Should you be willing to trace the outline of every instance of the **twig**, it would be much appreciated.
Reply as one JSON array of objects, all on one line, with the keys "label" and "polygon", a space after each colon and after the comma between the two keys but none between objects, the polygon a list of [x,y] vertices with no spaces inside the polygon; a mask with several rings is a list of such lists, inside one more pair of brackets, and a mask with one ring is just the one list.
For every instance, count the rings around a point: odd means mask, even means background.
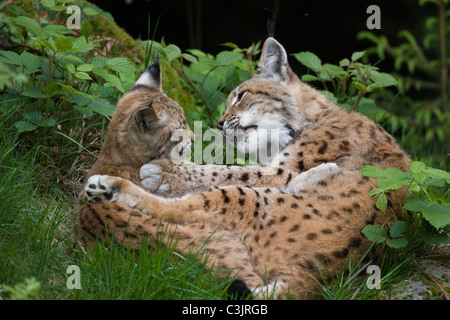
[{"label": "twig", "polygon": [[419,269],[420,271],[425,274],[426,277],[436,285],[438,289],[441,293],[443,296],[445,300],[450,300],[450,298],[448,294],[447,293],[436,280],[435,277],[428,273],[424,270],[420,268]]},{"label": "twig", "polygon": [[40,56],[46,56],[45,52],[44,52],[33,47],[27,44],[22,43],[18,43],[13,45],[8,45],[0,44],[0,47],[4,49],[9,50],[19,47],[27,48],[31,51]]}]

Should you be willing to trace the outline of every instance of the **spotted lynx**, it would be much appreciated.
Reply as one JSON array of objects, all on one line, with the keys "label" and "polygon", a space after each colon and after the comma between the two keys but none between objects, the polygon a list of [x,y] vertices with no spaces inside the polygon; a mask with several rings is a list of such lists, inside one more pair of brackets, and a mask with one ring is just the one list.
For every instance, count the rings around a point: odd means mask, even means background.
[{"label": "spotted lynx", "polygon": [[[149,193],[142,188],[126,179],[103,174],[91,176],[84,189],[89,199],[109,201],[95,203],[100,206],[131,207],[133,211],[120,210],[101,217],[97,225],[96,233],[104,230],[103,223],[127,244],[136,245],[145,238],[154,241],[159,220],[163,221],[180,241],[179,248],[204,241],[214,231],[207,248],[216,266],[236,269],[241,283],[257,298],[264,298],[271,294],[276,298],[303,297],[316,290],[320,267],[333,274],[342,270],[351,258],[363,253],[370,247],[360,231],[368,224],[383,224],[399,216],[403,194],[387,194],[390,208],[385,215],[376,208],[374,198],[367,196],[377,182],[358,173],[363,165],[370,164],[381,168],[392,167],[406,171],[410,161],[408,156],[388,133],[364,116],[338,107],[310,86],[300,81],[289,66],[284,48],[274,38],[268,38],[264,44],[259,65],[259,73],[233,90],[227,101],[227,110],[217,124],[226,138],[236,142],[245,151],[251,151],[252,135],[265,140],[262,129],[278,128],[280,152],[271,163],[248,167],[210,165],[200,166],[187,162],[177,165],[167,159],[153,161],[141,168],[140,175],[143,186],[152,191],[173,198],[163,198]],[[267,149],[272,141],[267,140]]]}]

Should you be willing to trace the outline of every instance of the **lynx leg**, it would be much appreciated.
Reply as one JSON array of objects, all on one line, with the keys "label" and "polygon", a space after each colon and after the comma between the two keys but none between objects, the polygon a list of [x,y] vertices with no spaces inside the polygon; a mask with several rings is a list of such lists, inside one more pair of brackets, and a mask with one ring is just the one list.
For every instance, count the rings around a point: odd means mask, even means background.
[{"label": "lynx leg", "polygon": [[133,208],[139,209],[148,215],[168,221],[169,220],[174,223],[184,223],[189,220],[204,219],[204,215],[200,215],[193,212],[187,213],[174,207],[169,205],[165,199],[152,195],[148,193],[128,180],[116,177],[104,175],[94,175],[89,178],[84,188],[87,199],[94,202],[107,200],[123,202]]},{"label": "lynx leg", "polygon": [[294,178],[283,190],[285,192],[294,194],[306,186],[313,183],[323,179],[329,178],[333,174],[338,172],[342,169],[334,163],[323,163],[318,166],[301,173]]}]

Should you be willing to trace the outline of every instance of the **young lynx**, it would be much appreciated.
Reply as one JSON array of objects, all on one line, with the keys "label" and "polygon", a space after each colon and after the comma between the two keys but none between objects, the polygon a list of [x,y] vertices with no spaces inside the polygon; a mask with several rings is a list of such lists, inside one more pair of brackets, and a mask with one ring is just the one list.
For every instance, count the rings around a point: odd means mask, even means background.
[{"label": "young lynx", "polygon": [[[400,207],[403,194],[388,194],[390,209],[385,215],[376,208],[374,198],[367,196],[377,182],[358,173],[364,164],[370,164],[381,168],[392,167],[407,171],[410,159],[393,138],[378,125],[360,114],[339,108],[314,89],[299,80],[289,66],[284,48],[274,38],[268,38],[264,45],[259,65],[259,73],[233,90],[228,98],[226,111],[218,123],[226,138],[236,142],[243,151],[256,150],[251,146],[254,135],[268,143],[261,148],[269,148],[273,141],[263,136],[269,129],[278,128],[280,152],[271,163],[249,167],[208,165],[200,166],[187,162],[177,166],[168,159],[155,161],[142,167],[140,174],[143,186],[151,190],[174,198],[163,198],[148,193],[136,184],[121,178],[103,174],[90,177],[85,187],[88,199],[110,199],[106,202],[98,202],[100,206],[128,206],[135,209],[131,212],[113,212],[98,219],[96,233],[104,229],[104,224],[126,243],[137,244],[144,239],[155,240],[157,222],[163,221],[180,241],[179,248],[207,239],[212,230],[216,231],[208,243],[213,263],[225,268],[236,268],[240,278],[256,298],[265,298],[270,293],[276,298],[285,298],[287,294],[297,297],[303,297],[317,289],[317,283],[312,277],[319,278],[319,268],[333,274],[342,270],[351,258],[364,253],[370,246],[360,232],[367,224],[384,224],[401,213]],[[192,189],[200,192],[191,195]]]}]

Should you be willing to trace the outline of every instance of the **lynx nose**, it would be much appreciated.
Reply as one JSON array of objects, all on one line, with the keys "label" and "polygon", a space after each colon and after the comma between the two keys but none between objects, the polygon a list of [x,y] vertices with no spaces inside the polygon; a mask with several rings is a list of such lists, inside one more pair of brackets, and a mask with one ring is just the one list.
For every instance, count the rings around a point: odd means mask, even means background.
[{"label": "lynx nose", "polygon": [[217,128],[221,130],[222,130],[224,125],[224,121],[220,121],[220,119],[217,124]]}]

